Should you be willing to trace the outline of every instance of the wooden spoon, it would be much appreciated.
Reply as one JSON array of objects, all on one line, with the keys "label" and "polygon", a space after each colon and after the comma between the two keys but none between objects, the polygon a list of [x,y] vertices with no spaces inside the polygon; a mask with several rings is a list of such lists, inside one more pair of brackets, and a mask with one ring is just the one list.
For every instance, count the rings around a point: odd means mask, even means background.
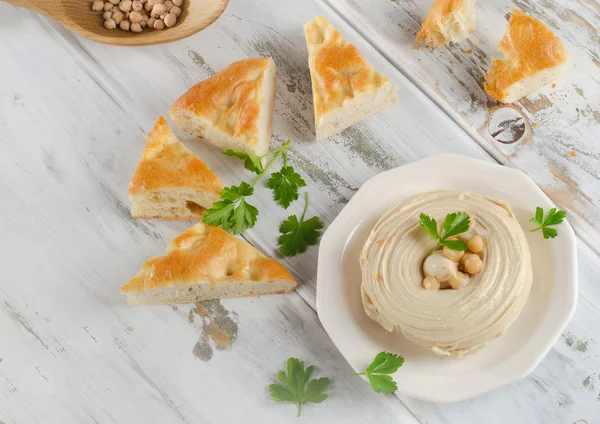
[{"label": "wooden spoon", "polygon": [[57,21],[72,31],[91,40],[107,44],[133,46],[150,45],[170,42],[188,37],[202,30],[211,24],[221,15],[230,0],[183,0],[182,13],[178,18],[175,26],[163,30],[145,29],[139,33],[126,32],[119,29],[108,30],[103,26],[104,20],[102,16],[103,12],[92,11],[92,0],[3,0],[11,4],[27,8],[43,14]]}]

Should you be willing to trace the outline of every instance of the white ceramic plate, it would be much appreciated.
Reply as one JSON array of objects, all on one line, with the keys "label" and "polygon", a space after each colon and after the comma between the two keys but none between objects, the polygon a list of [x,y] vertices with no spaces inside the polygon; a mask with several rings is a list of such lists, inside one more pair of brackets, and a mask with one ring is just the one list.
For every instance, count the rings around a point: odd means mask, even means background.
[{"label": "white ceramic plate", "polygon": [[[365,183],[326,231],[320,244],[317,281],[317,311],[325,330],[353,368],[362,373],[380,350],[394,352],[405,356],[405,365],[394,375],[400,393],[424,400],[436,402],[454,402],[469,399],[526,377],[541,361],[557,340],[574,312],[577,296],[576,240],[572,228],[566,222],[557,227],[559,234],[556,239],[544,240],[540,231],[528,232],[534,225],[528,222],[538,205],[547,210],[554,206],[547,196],[522,172],[495,164],[456,155],[442,155],[409,164],[380,174]],[[364,313],[360,296],[361,273],[358,254],[379,217],[387,210],[410,196],[426,191],[443,189],[471,191],[508,202],[525,232],[531,250],[534,280],[525,309],[503,336],[493,341],[476,354],[457,359],[441,358],[407,340],[399,333],[388,334]]]}]

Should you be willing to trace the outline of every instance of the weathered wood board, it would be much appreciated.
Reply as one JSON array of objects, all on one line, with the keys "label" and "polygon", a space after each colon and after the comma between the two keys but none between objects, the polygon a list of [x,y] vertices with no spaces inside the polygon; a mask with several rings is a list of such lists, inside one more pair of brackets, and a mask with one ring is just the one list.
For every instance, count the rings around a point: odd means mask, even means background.
[{"label": "weathered wood board", "polygon": [[[296,292],[282,296],[226,300],[176,307],[127,307],[117,290],[152,255],[161,254],[169,240],[191,224],[186,222],[136,221],[128,213],[127,184],[142,151],[145,136],[158,116],[187,88],[237,59],[271,54],[279,68],[273,144],[278,145],[289,138],[294,141],[291,161],[306,178],[311,198],[310,214],[318,214],[328,225],[360,185],[378,172],[433,154],[451,152],[490,159],[483,149],[325,5],[307,0],[290,3],[262,1],[232,3],[217,24],[186,40],[164,46],[122,49],[93,43],[75,36],[49,20],[21,9],[0,4],[0,56],[8,58],[0,70],[4,82],[0,87],[0,392],[0,421],[7,423],[158,422],[221,423],[252,419],[266,423],[297,422],[294,406],[271,402],[266,388],[289,356],[296,356],[318,366],[318,375],[332,377],[331,397],[321,405],[307,405],[302,415],[307,422],[481,422],[531,422],[532,417],[546,422],[585,419],[592,423],[598,407],[599,350],[592,339],[600,314],[595,304],[600,292],[593,282],[600,269],[600,259],[582,243],[580,251],[582,304],[566,334],[531,378],[466,404],[439,406],[374,393],[362,380],[348,376],[352,372],[323,330],[315,313],[316,248],[286,262],[300,283]],[[312,103],[302,24],[322,11],[399,87],[400,103],[327,142],[313,142]],[[267,189],[258,190],[253,202],[261,210],[258,225],[244,236],[270,256],[275,254],[278,222],[303,208],[300,201],[286,211],[275,206]],[[203,158],[228,184],[250,178],[239,163],[194,138],[183,137],[185,144]]]},{"label": "weathered wood board", "polygon": [[[477,1],[477,30],[464,42],[452,46],[435,49],[419,48],[414,38],[434,1],[428,0],[371,1],[367,0],[326,0],[358,31],[469,133],[484,148],[501,163],[523,170],[558,204],[570,212],[570,219],[581,237],[598,253],[600,244],[600,85],[600,6],[596,0],[555,0],[535,1],[523,0]],[[484,91],[482,77],[493,60],[501,56],[497,49],[512,8],[517,8],[547,24],[565,43],[570,55],[569,69],[563,78],[510,106],[504,107],[489,98]]]}]

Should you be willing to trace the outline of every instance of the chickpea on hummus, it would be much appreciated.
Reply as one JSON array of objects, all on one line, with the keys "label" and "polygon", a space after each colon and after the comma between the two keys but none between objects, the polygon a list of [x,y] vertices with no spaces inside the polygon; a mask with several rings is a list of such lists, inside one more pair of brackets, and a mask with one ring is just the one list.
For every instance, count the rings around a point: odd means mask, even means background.
[{"label": "chickpea on hummus", "polygon": [[[363,248],[360,259],[362,271],[362,301],[367,315],[389,332],[397,331],[413,342],[442,356],[458,357],[475,352],[503,333],[519,315],[525,304],[532,284],[532,269],[530,252],[524,233],[507,204],[477,194],[452,191],[434,191],[413,196],[385,213],[376,224]],[[470,224],[468,231],[457,236],[468,245],[468,252],[450,251],[445,247],[430,254],[437,243],[419,224],[418,216],[423,212],[441,224],[447,215],[458,211],[469,214]]]}]

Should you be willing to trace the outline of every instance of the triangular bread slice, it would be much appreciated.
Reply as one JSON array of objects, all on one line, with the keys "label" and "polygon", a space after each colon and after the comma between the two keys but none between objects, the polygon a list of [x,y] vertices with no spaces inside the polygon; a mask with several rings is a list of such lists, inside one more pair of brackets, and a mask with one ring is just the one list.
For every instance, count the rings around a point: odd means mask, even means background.
[{"label": "triangular bread slice", "polygon": [[201,218],[204,210],[211,207],[213,203],[219,200],[223,186],[220,180],[205,163],[185,147],[177,138],[163,117],[159,116],[158,120],[148,136],[142,158],[137,167],[131,180],[128,191],[132,205],[131,213],[134,218],[155,218],[175,220],[197,220]]},{"label": "triangular bread slice", "polygon": [[520,11],[513,8],[511,17],[508,23],[506,32],[498,47],[499,51],[504,54],[505,58],[494,60],[485,78],[484,87],[489,96],[502,103],[511,103],[537,90],[543,86],[558,79],[564,72],[565,65],[568,60],[568,53],[561,40],[548,29],[544,24]]},{"label": "triangular bread slice", "polygon": [[121,293],[126,295],[129,304],[158,304],[185,303],[220,298],[287,293],[297,285],[291,274],[279,262],[267,257],[246,242],[235,237],[220,228],[199,223],[185,231],[170,243],[164,256],[153,257],[145,263],[137,275],[121,288]]},{"label": "triangular bread slice", "polygon": [[425,41],[426,45],[430,47],[436,47],[448,44],[452,42],[458,42],[467,39],[469,34],[474,31],[476,16],[473,0],[435,0],[435,1],[429,13],[423,22],[420,30],[416,38],[417,41]]},{"label": "triangular bread slice", "polygon": [[170,115],[176,125],[187,133],[200,137],[223,149],[232,149],[249,152],[256,155],[264,155],[268,150],[270,141],[275,94],[276,68],[272,58],[252,58],[235,62],[213,76],[193,86],[174,103],[170,110]]},{"label": "triangular bread slice", "polygon": [[309,56],[308,60],[311,75],[316,133],[317,140],[328,138],[359,122],[368,116],[395,103],[397,99],[395,88],[386,77],[375,71],[354,45],[347,41],[321,14],[314,19],[306,23],[304,28]]}]

